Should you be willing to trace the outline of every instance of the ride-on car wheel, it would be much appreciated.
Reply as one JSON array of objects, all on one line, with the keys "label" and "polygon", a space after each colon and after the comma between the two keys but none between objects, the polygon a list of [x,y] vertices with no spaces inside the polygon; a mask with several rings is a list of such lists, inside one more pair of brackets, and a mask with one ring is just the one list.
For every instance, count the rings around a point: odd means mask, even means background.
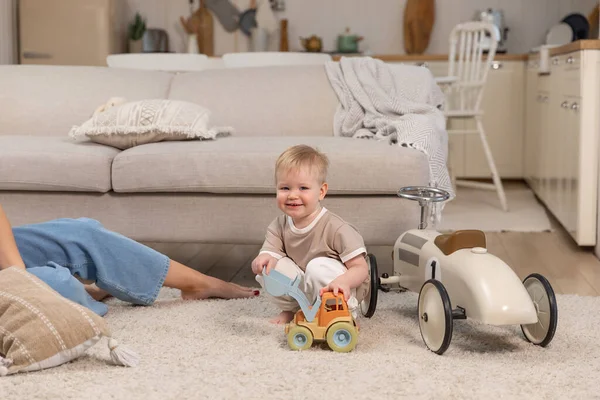
[{"label": "ride-on car wheel", "polygon": [[313,336],[311,332],[308,328],[301,326],[294,326],[288,334],[288,344],[291,350],[305,350],[311,347],[313,342]]},{"label": "ride-on car wheel", "polygon": [[558,316],[557,304],[554,291],[546,278],[539,274],[533,272],[522,281],[532,300],[536,310],[538,318],[538,322],[533,324],[525,324],[521,326],[525,338],[532,343],[543,347],[547,346],[551,341],[556,331]]},{"label": "ride-on car wheel", "polygon": [[378,275],[378,271],[376,259],[374,255],[369,253],[367,259],[369,266],[370,285],[369,290],[369,294],[366,298],[361,301],[360,306],[360,310],[362,315],[368,318],[370,318],[374,315],[376,308],[378,297],[379,279]]},{"label": "ride-on car wheel", "polygon": [[439,281],[434,279],[430,279],[423,284],[419,293],[418,304],[418,309],[419,325],[422,338],[428,348],[433,352],[441,355],[446,351],[450,344],[452,338],[453,326],[453,320],[450,300],[447,292],[443,284]]}]

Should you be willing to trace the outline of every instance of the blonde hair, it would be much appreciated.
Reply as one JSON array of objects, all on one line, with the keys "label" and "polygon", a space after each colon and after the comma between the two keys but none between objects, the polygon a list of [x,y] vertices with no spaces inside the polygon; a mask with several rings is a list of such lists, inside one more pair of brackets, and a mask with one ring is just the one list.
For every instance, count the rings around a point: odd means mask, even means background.
[{"label": "blonde hair", "polygon": [[329,161],[326,155],[311,147],[306,145],[295,145],[285,150],[277,159],[275,169],[275,179],[277,182],[277,174],[283,171],[287,172],[302,167],[308,167],[312,170],[316,170],[320,183],[324,183],[326,180],[329,163]]}]

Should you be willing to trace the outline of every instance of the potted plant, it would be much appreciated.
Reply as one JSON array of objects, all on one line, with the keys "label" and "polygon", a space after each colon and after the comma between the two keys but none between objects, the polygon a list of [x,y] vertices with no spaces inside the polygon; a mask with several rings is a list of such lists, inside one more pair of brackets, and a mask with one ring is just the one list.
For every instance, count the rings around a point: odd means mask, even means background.
[{"label": "potted plant", "polygon": [[136,13],[134,20],[129,24],[128,28],[129,50],[130,53],[142,53],[142,39],[143,35],[146,30],[146,23],[139,13]]}]

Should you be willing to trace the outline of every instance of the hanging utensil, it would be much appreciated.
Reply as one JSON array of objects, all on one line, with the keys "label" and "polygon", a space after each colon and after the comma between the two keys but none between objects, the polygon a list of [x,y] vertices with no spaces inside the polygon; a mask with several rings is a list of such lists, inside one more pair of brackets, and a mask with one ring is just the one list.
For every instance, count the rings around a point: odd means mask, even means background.
[{"label": "hanging utensil", "polygon": [[250,0],[250,7],[240,15],[239,24],[240,29],[246,36],[250,37],[252,29],[256,28],[257,26],[256,18],[257,6],[256,0]]},{"label": "hanging utensil", "polygon": [[205,5],[216,17],[219,22],[223,27],[225,31],[230,33],[235,31],[239,28],[240,13],[239,9],[229,0],[205,0]]}]

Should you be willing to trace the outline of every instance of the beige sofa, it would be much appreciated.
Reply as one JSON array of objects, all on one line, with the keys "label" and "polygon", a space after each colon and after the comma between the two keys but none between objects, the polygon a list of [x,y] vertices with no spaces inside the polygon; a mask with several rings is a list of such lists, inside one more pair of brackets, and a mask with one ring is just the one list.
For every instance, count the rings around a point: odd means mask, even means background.
[{"label": "beige sofa", "polygon": [[[369,140],[333,137],[333,118],[338,102],[322,66],[304,66],[213,70],[178,74],[93,67],[0,66],[0,201],[15,226],[57,218],[86,216],[97,219],[108,227],[138,240],[257,244],[263,241],[266,226],[280,211],[275,207],[273,174],[276,157],[288,146],[300,143],[316,146],[330,156],[329,193],[323,204],[358,227],[369,245],[391,245],[404,230],[418,226],[418,204],[397,197],[396,191],[404,185],[426,185],[429,178],[428,157],[416,150]],[[234,135],[210,141],[163,142],[138,146],[124,151],[90,142],[76,142],[67,136],[71,126],[83,123],[98,106],[114,95],[131,100],[166,98],[195,102],[212,110],[212,125],[235,127]]]}]

